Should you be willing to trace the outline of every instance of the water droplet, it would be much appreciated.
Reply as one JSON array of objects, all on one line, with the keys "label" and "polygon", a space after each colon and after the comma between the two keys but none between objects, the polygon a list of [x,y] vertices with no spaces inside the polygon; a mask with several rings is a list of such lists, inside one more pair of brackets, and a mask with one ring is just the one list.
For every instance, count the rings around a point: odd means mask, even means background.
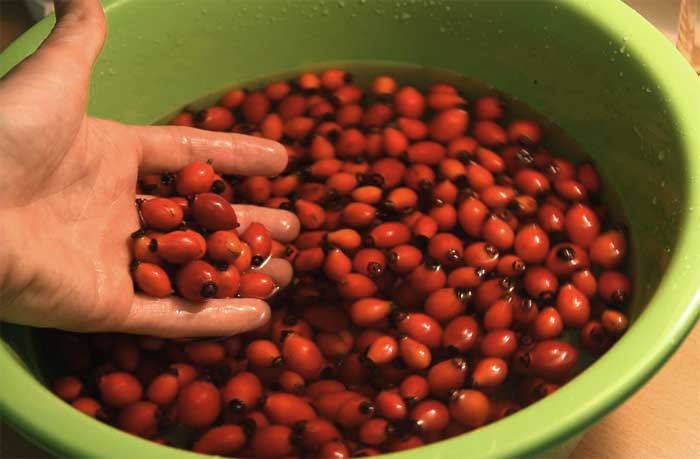
[{"label": "water droplet", "polygon": [[367,0],[360,0],[360,3],[364,5],[365,4],[367,3]]},{"label": "water droplet", "polygon": [[645,90],[647,93],[651,93],[652,91],[652,89],[648,87],[646,87]]},{"label": "water droplet", "polygon": [[451,6],[447,5],[446,7],[445,5],[445,10],[447,11],[451,11]]},{"label": "water droplet", "polygon": [[380,9],[376,9],[374,10],[377,15],[381,15],[382,14],[382,10]]},{"label": "water droplet", "polygon": [[446,32],[446,28],[443,26],[442,25],[439,29],[440,32],[442,33]]},{"label": "water droplet", "polygon": [[411,18],[411,14],[407,12],[403,12],[401,15],[401,19],[404,20],[409,20]]},{"label": "water droplet", "polygon": [[344,8],[346,5],[345,1],[339,0],[337,2],[337,3],[340,8]]},{"label": "water droplet", "polygon": [[201,7],[200,12],[202,15],[206,15],[208,14],[208,10],[206,8],[202,8]]},{"label": "water droplet", "polygon": [[666,182],[662,180],[660,183],[660,187],[663,188],[665,188],[666,183],[664,183]]},{"label": "water droplet", "polygon": [[[498,34],[503,34],[504,30],[499,28],[497,31]],[[545,47],[548,48],[548,44],[545,44]]]},{"label": "water droplet", "polygon": [[665,153],[663,152],[659,152],[657,156],[657,159],[660,161],[664,160],[665,156]]},{"label": "water droplet", "polygon": [[620,77],[623,77],[624,76],[624,72],[620,71],[619,74]]},{"label": "water droplet", "polygon": [[655,196],[653,196],[651,202],[653,206],[657,205],[657,197]]},{"label": "water droplet", "polygon": [[324,16],[328,16],[330,13],[328,9],[326,8],[325,7],[322,11],[322,15]]}]

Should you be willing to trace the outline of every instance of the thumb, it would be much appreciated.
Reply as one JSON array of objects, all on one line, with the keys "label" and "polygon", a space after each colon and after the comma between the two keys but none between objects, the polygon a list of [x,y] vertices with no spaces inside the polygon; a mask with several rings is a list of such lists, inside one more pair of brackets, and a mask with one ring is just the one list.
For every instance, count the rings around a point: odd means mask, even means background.
[{"label": "thumb", "polygon": [[103,46],[106,33],[106,24],[102,8],[98,0],[55,0],[56,22],[52,31],[36,52],[13,69],[2,81],[0,85],[3,96],[14,93],[15,97],[28,97],[33,100],[38,96],[46,102],[46,98],[66,100],[66,96],[79,97],[84,104],[87,96],[87,90],[92,67]]}]

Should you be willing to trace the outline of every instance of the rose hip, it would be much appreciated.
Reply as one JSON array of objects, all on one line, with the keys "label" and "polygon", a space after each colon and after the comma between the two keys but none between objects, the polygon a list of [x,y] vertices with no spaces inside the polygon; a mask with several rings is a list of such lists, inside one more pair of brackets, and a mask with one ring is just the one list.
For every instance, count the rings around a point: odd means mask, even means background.
[{"label": "rose hip", "polygon": [[319,450],[319,457],[327,458],[342,459],[350,458],[351,456],[347,446],[343,443],[339,441],[331,441],[321,446]]},{"label": "rose hip", "polygon": [[584,204],[573,204],[566,213],[565,218],[565,230],[572,242],[584,248],[588,248],[594,241],[600,232],[600,225],[599,218],[593,210]]},{"label": "rose hip", "polygon": [[125,407],[120,413],[117,420],[117,424],[120,429],[138,436],[149,438],[155,435],[158,431],[158,406],[153,403],[144,401],[139,401]]},{"label": "rose hip", "polygon": [[280,424],[290,426],[300,422],[312,420],[316,417],[316,413],[310,404],[299,397],[295,395],[281,392],[275,392],[268,395],[263,402],[262,410],[273,424]]},{"label": "rose hip", "polygon": [[169,278],[164,269],[157,265],[150,263],[138,262],[134,262],[131,269],[133,278],[135,283],[141,291],[151,296],[161,298],[168,296],[172,293],[172,286]]},{"label": "rose hip", "polygon": [[101,377],[98,382],[98,387],[101,398],[106,404],[116,407],[123,407],[140,400],[143,390],[141,383],[135,377],[128,373],[124,372],[114,372]]},{"label": "rose hip", "polygon": [[630,282],[627,276],[621,272],[617,271],[603,271],[598,278],[598,294],[607,304],[616,305],[620,305],[624,303],[629,299],[631,292],[631,287]]},{"label": "rose hip", "polygon": [[467,374],[467,364],[464,359],[457,357],[437,363],[431,367],[427,374],[427,379],[430,393],[434,396],[440,398],[447,396],[453,390],[463,387]]},{"label": "rose hip", "polygon": [[471,301],[473,295],[472,291],[462,288],[443,288],[433,291],[426,299],[424,305],[425,312],[430,316],[441,322],[446,322],[456,317],[464,312]]},{"label": "rose hip", "polygon": [[565,326],[570,327],[580,328],[589,320],[590,314],[590,305],[587,297],[572,284],[565,284],[560,287],[556,302],[558,311]]},{"label": "rose hip", "polygon": [[200,193],[205,193],[210,191],[212,185],[215,180],[215,173],[213,167],[207,162],[198,161],[191,163],[183,168],[177,174],[175,182],[177,193],[183,196],[189,196]]},{"label": "rose hip", "polygon": [[219,286],[219,272],[210,264],[200,260],[196,260],[182,267],[178,272],[176,278],[176,283],[179,293],[185,298],[194,302],[202,302],[209,298],[213,298],[217,295]]},{"label": "rose hip", "polygon": [[220,195],[213,193],[202,193],[195,196],[191,204],[191,211],[194,218],[200,225],[212,231],[232,229],[237,228],[238,224],[236,215],[230,203]]},{"label": "rose hip", "polygon": [[185,264],[203,257],[206,251],[206,242],[202,235],[195,231],[191,230],[186,230],[182,231],[174,231],[160,235],[150,241],[149,249],[167,262],[177,264]]},{"label": "rose hip", "polygon": [[424,400],[415,405],[411,410],[409,414],[409,418],[414,424],[417,429],[422,433],[439,432],[443,431],[449,423],[450,415],[446,406],[442,403],[436,400]]},{"label": "rose hip", "polygon": [[184,425],[191,428],[200,429],[211,425],[217,418],[221,409],[221,401],[218,389],[211,383],[204,381],[195,381],[182,389],[178,395],[176,403],[177,411],[177,419]]},{"label": "rose hip", "polygon": [[230,263],[236,262],[243,250],[243,244],[242,242],[234,231],[215,231],[208,236],[206,240],[207,253],[208,257],[215,261]]},{"label": "rose hip", "polygon": [[241,239],[248,244],[251,249],[252,255],[252,266],[260,266],[270,255],[272,244],[272,239],[269,230],[262,224],[255,222],[250,224],[242,234]]},{"label": "rose hip", "polygon": [[497,388],[503,384],[508,374],[508,365],[505,360],[498,358],[485,358],[478,361],[471,375],[471,383],[474,388],[483,388],[490,389]]},{"label": "rose hip", "polygon": [[286,365],[292,370],[298,373],[307,380],[313,380],[317,379],[324,364],[323,357],[320,351],[315,343],[307,338],[296,333],[290,333],[282,338],[283,341],[281,351]]},{"label": "rose hip", "polygon": [[386,335],[378,338],[368,347],[365,355],[368,360],[374,364],[377,365],[388,363],[398,356],[399,352],[399,345],[393,337]]},{"label": "rose hip", "polygon": [[176,397],[179,389],[178,374],[177,370],[171,368],[171,371],[162,374],[153,379],[147,389],[146,393],[148,400],[160,406],[168,406]]},{"label": "rose hip", "polygon": [[106,415],[101,406],[95,399],[88,397],[82,397],[75,400],[71,403],[72,406],[83,413],[91,417],[101,419],[106,419]]},{"label": "rose hip", "polygon": [[395,325],[398,332],[403,333],[433,349],[440,346],[442,335],[442,328],[438,322],[429,315],[421,313],[408,313],[398,312],[393,319]]},{"label": "rose hip", "polygon": [[192,449],[196,452],[205,454],[222,455],[220,456],[231,455],[242,449],[246,442],[246,435],[243,428],[237,425],[227,424],[209,429],[195,442]]},{"label": "rose hip", "polygon": [[240,286],[241,273],[235,265],[228,265],[225,263],[218,263],[214,265],[219,270],[219,281],[217,293],[215,297],[218,298],[226,298],[235,297],[239,290]]},{"label": "rose hip", "polygon": [[83,389],[83,384],[77,377],[67,376],[55,380],[51,388],[56,395],[65,401],[70,402],[78,398]]},{"label": "rose hip", "polygon": [[241,277],[240,281],[239,296],[246,298],[257,298],[264,299],[269,297],[274,292],[275,286],[273,279],[269,275],[258,272],[246,272]]},{"label": "rose hip", "polygon": [[254,457],[265,458],[281,458],[290,456],[294,449],[296,441],[296,437],[293,431],[289,427],[281,425],[270,425],[255,431],[250,442],[250,450]]},{"label": "rose hip", "polygon": [[629,321],[625,314],[612,309],[606,309],[601,314],[601,322],[603,327],[608,334],[614,337],[618,337],[624,333],[628,327]]},{"label": "rose hip", "polygon": [[569,375],[578,361],[578,352],[569,344],[562,341],[552,340],[548,340],[537,343],[529,353],[529,366],[535,375],[546,379],[559,380]]},{"label": "rose hip", "polygon": [[195,113],[193,120],[197,128],[215,131],[225,131],[231,128],[235,121],[233,115],[230,110],[225,107],[217,106],[213,106]]},{"label": "rose hip", "polygon": [[229,379],[221,389],[221,396],[226,408],[234,413],[240,413],[255,407],[263,395],[263,388],[259,378],[255,374],[248,372],[241,372]]},{"label": "rose hip", "polygon": [[146,226],[157,230],[166,231],[172,230],[182,223],[184,215],[182,208],[175,201],[165,198],[153,198],[155,199],[145,200],[140,205],[140,212]]},{"label": "rose hip", "polygon": [[489,413],[490,403],[488,398],[481,392],[477,390],[467,389],[462,389],[454,393],[451,397],[449,405],[449,411],[452,418],[466,427],[473,428],[479,427],[487,422]]}]

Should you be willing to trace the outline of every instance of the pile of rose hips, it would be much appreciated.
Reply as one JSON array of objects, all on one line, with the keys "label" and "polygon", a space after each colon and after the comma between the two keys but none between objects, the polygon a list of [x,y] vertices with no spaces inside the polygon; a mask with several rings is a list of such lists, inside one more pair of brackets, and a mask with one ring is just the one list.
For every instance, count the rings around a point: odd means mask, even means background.
[{"label": "pile of rose hips", "polygon": [[[182,112],[172,123],[263,136],[286,144],[290,165],[280,177],[217,177],[200,188],[187,185],[207,167],[199,162],[172,176],[142,178],[141,191],[169,198],[141,203],[141,214],[149,230],[134,240],[136,285],[149,294],[170,294],[167,273],[152,274],[164,259],[169,265],[183,265],[175,275],[177,291],[188,299],[234,295],[235,289],[201,274],[205,245],[208,259],[243,272],[272,253],[290,260],[295,269],[295,282],[274,297],[272,320],[260,329],[221,341],[177,342],[147,336],[61,334],[58,339],[67,375],[55,381],[53,391],[82,411],[141,437],[202,452],[243,457],[357,457],[407,449],[458,435],[502,418],[550,394],[576,374],[579,351],[562,337],[578,335],[579,349],[598,357],[627,329],[628,319],[621,311],[631,296],[630,280],[623,270],[627,247],[624,230],[607,223],[606,208],[598,202],[601,182],[593,166],[553,156],[542,145],[543,130],[535,121],[508,118],[502,101],[493,95],[469,101],[450,84],[433,84],[425,93],[380,75],[365,93],[343,70],[330,70],[270,84],[260,91],[232,90],[218,104],[196,113]],[[295,211],[303,230],[293,244],[272,243],[263,228],[249,229],[237,239],[234,218],[225,203],[232,200]],[[246,288],[244,273],[238,295],[266,296],[268,289]],[[170,252],[169,237],[188,249]]]},{"label": "pile of rose hips", "polygon": [[187,300],[198,302],[211,298],[245,297],[268,298],[276,288],[271,276],[249,269],[262,265],[271,255],[274,244],[278,251],[281,244],[273,240],[267,228],[259,223],[251,223],[239,237],[235,229],[239,226],[235,212],[230,203],[233,196],[231,185],[218,176],[211,164],[204,162],[192,162],[177,173],[142,177],[139,182],[139,192],[160,196],[146,200],[139,198],[136,202],[143,228],[132,234],[132,276],[138,289],[153,297],[167,297],[173,292],[171,277],[175,279],[176,291]]}]

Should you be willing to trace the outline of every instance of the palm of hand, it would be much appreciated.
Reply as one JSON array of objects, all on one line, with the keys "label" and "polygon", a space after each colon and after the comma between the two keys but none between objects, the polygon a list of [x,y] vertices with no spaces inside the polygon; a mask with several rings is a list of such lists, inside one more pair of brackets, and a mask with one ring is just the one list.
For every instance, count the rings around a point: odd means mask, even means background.
[{"label": "palm of hand", "polygon": [[[14,228],[26,242],[21,258],[8,274],[10,302],[22,305],[21,314],[13,319],[22,322],[39,317],[47,322],[33,325],[59,325],[65,328],[99,330],[123,323],[130,310],[133,297],[132,281],[125,267],[129,262],[128,235],[138,227],[137,215],[134,210],[135,184],[138,172],[140,146],[137,138],[121,125],[85,117],[81,107],[73,107],[78,110],[75,114],[56,114],[48,119],[59,120],[50,126],[39,118],[26,120],[24,126],[14,126],[18,138],[29,139],[36,137],[29,145],[7,145],[8,150],[22,151],[24,161],[32,158],[23,174],[13,180],[11,185],[16,191],[14,217],[3,217],[20,223]],[[43,158],[57,158],[54,163],[42,164]],[[56,134],[52,137],[36,136],[36,132]],[[7,138],[1,131],[0,138]]]}]

